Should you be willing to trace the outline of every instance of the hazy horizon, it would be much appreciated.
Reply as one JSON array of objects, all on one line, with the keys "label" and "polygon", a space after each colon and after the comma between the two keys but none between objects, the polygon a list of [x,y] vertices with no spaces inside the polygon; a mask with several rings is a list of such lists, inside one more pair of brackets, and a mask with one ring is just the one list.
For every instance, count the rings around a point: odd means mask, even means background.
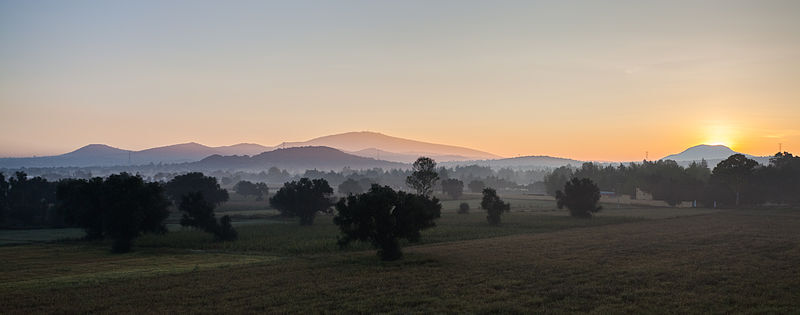
[{"label": "hazy horizon", "polygon": [[[212,148],[246,144],[263,146],[270,150],[281,148],[281,145],[285,143],[305,142],[312,139],[306,139],[302,141],[282,141],[281,143],[269,144],[241,142],[237,142],[218,145],[210,145],[195,141],[176,143],[154,146],[150,146],[134,149],[106,143],[89,143],[69,150],[65,152],[61,152],[44,155],[0,156],[0,158],[21,158],[51,156],[55,156],[72,152],[93,145],[103,145],[119,149],[133,151],[139,151],[163,147],[193,143]],[[639,161],[642,159],[624,160],[581,159],[574,158],[567,156],[557,156],[538,154],[524,154],[526,155],[506,156],[500,156],[497,158],[509,158],[529,156],[548,156],[558,158],[574,159],[576,160],[602,162],[622,162]],[[696,144],[698,145],[689,146],[669,154],[672,155],[680,153],[687,149],[702,145],[710,145],[715,146],[715,144]],[[394,136],[374,131],[358,131],[339,134],[338,135],[353,133],[375,133],[393,137]],[[667,155],[663,156],[647,156],[650,160],[655,160],[667,157]],[[476,148],[464,147],[464,148],[477,150],[492,154],[494,153],[485,151]],[[393,153],[407,153],[400,150],[395,150],[396,152],[389,150],[384,150]],[[445,143],[432,143],[439,145],[450,145]],[[350,152],[350,150],[345,150],[341,148],[336,148],[345,152]],[[326,136],[330,136],[329,134],[314,138],[314,139]],[[473,160],[482,160],[485,158],[476,158]],[[402,138],[408,140],[417,140],[413,139]],[[766,154],[765,156],[770,156],[773,154]],[[741,153],[750,154],[747,152],[739,152]],[[648,155],[649,151],[644,153]],[[724,146],[724,144],[716,144]],[[375,156],[377,159],[379,156]]]},{"label": "hazy horizon", "polygon": [[800,142],[800,89],[800,18],[800,1],[608,2],[481,2],[465,1],[380,3],[355,1],[328,3],[297,1],[288,3],[243,1],[232,5],[203,1],[126,2],[118,1],[3,1],[0,6],[0,156],[37,156],[61,154],[94,142],[135,150],[187,142],[218,146],[244,142],[270,145],[353,131],[368,130],[402,138],[471,148],[505,156],[546,155],[585,160],[629,161],[667,156],[698,144],[724,144],[737,151],[757,155],[773,155],[781,142],[784,150],[792,152]]}]

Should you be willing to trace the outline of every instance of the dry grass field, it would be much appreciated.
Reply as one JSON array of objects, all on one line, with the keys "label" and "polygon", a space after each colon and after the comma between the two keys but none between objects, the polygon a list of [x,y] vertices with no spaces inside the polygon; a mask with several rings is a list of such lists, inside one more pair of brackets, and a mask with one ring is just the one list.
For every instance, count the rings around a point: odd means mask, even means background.
[{"label": "dry grass field", "polygon": [[106,244],[69,241],[51,243],[0,247],[0,259],[4,267],[0,273],[0,305],[4,313],[61,312],[71,313],[164,312],[306,313],[310,312],[559,313],[798,313],[800,302],[800,212],[789,210],[737,210],[684,212],[656,215],[651,214],[672,209],[626,209],[638,215],[634,218],[607,215],[588,220],[526,212],[507,214],[500,228],[483,225],[485,214],[474,209],[470,215],[444,214],[438,227],[425,232],[422,244],[404,247],[405,259],[395,262],[381,262],[367,245],[340,251],[335,246],[336,228],[323,216],[311,227],[298,227],[293,221],[241,226],[242,239],[235,242],[215,242],[196,231],[180,231],[161,236],[147,236],[138,241],[133,253],[121,255],[108,254]]}]

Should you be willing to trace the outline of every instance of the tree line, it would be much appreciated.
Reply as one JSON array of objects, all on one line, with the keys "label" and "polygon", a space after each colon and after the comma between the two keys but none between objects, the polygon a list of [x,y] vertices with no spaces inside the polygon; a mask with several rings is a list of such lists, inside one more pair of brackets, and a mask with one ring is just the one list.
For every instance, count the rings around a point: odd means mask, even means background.
[{"label": "tree line", "polygon": [[732,155],[709,170],[705,161],[694,162],[687,167],[680,166],[673,160],[646,161],[635,163],[603,166],[593,163],[585,163],[579,168],[559,167],[544,177],[544,185],[548,194],[555,196],[557,191],[573,178],[589,178],[602,190],[636,197],[636,188],[651,194],[654,200],[661,200],[673,206],[685,201],[696,201],[708,207],[721,206],[754,205],[769,203],[791,205],[800,204],[800,158],[784,151],[771,157],[768,165],[763,165],[741,154]]}]

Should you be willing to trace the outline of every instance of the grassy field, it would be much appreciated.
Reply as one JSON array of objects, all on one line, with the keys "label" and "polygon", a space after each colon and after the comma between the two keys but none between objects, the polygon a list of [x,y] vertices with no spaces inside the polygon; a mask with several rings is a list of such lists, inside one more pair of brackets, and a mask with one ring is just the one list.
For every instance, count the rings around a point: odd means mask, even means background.
[{"label": "grassy field", "polygon": [[548,201],[522,198],[513,202],[516,211],[503,216],[503,225],[496,227],[486,225],[484,212],[473,209],[470,215],[453,214],[460,201],[445,201],[445,211],[436,228],[425,231],[420,244],[406,244],[403,261],[381,262],[367,244],[359,244],[341,252],[336,246],[337,231],[329,216],[320,216],[313,227],[300,227],[294,220],[264,219],[239,223],[240,241],[215,243],[209,235],[177,227],[166,235],[148,235],[137,240],[132,254],[111,255],[105,242],[92,243],[71,241],[0,247],[0,307],[3,313],[62,312],[72,313],[161,312],[247,312],[251,313],[318,312],[553,313],[576,312],[603,313],[797,313],[800,308],[800,210],[727,210],[607,207],[604,214],[588,220],[576,219],[538,205]]}]

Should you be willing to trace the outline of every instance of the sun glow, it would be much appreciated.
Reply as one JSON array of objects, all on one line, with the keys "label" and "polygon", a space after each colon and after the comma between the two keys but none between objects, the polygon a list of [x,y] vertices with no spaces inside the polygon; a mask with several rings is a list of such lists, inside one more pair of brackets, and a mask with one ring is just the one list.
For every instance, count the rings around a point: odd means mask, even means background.
[{"label": "sun glow", "polygon": [[723,145],[728,147],[732,147],[735,144],[733,140],[733,131],[731,127],[726,125],[711,125],[707,130],[706,139],[704,142],[705,144],[714,145]]}]

